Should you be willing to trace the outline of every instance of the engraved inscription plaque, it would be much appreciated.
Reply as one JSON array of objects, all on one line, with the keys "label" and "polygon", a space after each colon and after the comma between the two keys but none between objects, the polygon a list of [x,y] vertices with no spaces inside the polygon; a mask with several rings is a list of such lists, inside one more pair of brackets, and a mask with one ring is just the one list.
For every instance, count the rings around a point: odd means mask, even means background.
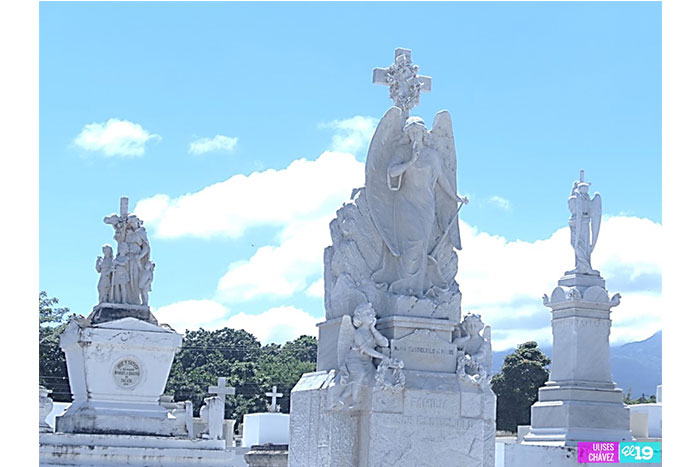
[{"label": "engraved inscription plaque", "polygon": [[441,338],[435,332],[423,329],[419,329],[404,337],[391,340],[391,357],[402,360],[406,370],[415,370],[439,372],[456,372],[456,345],[450,343]]},{"label": "engraved inscription plaque", "polygon": [[132,388],[140,382],[142,375],[142,369],[140,364],[132,357],[119,359],[113,368],[113,377],[115,382],[118,387],[127,389]]}]

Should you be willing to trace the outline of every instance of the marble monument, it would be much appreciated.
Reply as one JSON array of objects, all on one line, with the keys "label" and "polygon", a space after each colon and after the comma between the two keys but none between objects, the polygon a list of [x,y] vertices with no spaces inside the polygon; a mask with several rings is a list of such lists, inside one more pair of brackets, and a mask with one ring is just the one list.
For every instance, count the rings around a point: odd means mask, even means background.
[{"label": "marble monument", "polygon": [[610,365],[609,338],[611,323],[611,309],[620,303],[620,294],[610,295],[605,287],[605,280],[591,265],[591,255],[595,247],[601,223],[602,211],[601,197],[597,192],[592,198],[589,193],[590,182],[583,181],[585,172],[581,171],[579,180],[574,181],[569,199],[571,242],[575,255],[575,268],[565,273],[552,293],[543,297],[544,305],[550,308],[552,313],[553,354],[549,381],[539,390],[538,401],[531,407],[531,430],[524,438],[524,444],[542,444],[560,446],[575,446],[580,441],[621,441],[632,440],[629,411],[623,404],[623,393],[612,380]]},{"label": "marble monument", "polygon": [[172,396],[163,395],[174,356],[182,344],[182,336],[165,324],[159,324],[148,305],[154,267],[146,231],[139,217],[128,213],[128,198],[121,198],[120,215],[114,214],[105,218],[104,222],[114,228],[117,255],[109,244],[103,246],[95,265],[98,275],[98,303],[87,318],[81,316],[70,321],[60,339],[60,345],[65,354],[73,401],[62,414],[55,417],[55,433],[43,420],[52,405],[47,391],[40,388],[40,465],[139,465],[162,466],[200,466],[235,465],[236,455],[242,463],[242,454],[227,449],[227,428],[233,425],[224,421],[224,396],[233,393],[233,389],[225,387],[225,378],[219,378],[219,385],[208,388],[215,396],[207,399],[198,419],[194,419],[191,401],[174,402]]},{"label": "marble monument", "polygon": [[410,110],[418,104],[421,92],[430,91],[432,79],[418,74],[418,67],[412,63],[411,50],[398,48],[392,66],[374,69],[373,82],[388,85],[393,104],[376,127],[367,156],[364,187],[355,189],[330,224],[332,244],[324,251],[325,321],[319,324],[317,371],[303,375],[291,394],[289,467],[434,465],[449,466],[494,466],[496,397],[490,388],[491,358],[490,328],[484,326],[479,316],[469,314],[461,321],[461,293],[455,278],[457,271],[457,249],[461,248],[458,214],[468,200],[457,194],[456,155],[451,118],[447,111],[438,112],[430,130],[422,118],[410,115]]}]

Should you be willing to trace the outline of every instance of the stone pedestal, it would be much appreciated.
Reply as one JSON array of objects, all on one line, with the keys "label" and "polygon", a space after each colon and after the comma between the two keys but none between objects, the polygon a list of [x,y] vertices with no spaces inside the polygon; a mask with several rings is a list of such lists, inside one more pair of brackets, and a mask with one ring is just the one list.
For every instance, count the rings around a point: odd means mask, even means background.
[{"label": "stone pedestal", "polygon": [[365,467],[395,465],[433,465],[461,467],[494,466],[495,446],[495,395],[489,388],[461,380],[455,373],[406,370],[404,390],[393,392],[373,384],[365,393],[356,409],[345,411],[329,410],[329,394],[334,390],[335,370],[306,373],[292,391],[292,417],[290,431],[289,467]]},{"label": "stone pedestal", "polygon": [[256,414],[245,414],[243,420],[243,426],[242,445],[247,447],[266,444],[285,445],[289,444],[289,414],[277,413],[258,413]]},{"label": "stone pedestal", "polygon": [[184,429],[158,400],[164,390],[175,353],[181,345],[182,337],[171,329],[131,317],[92,325],[89,320],[73,320],[61,337],[61,347],[65,353],[73,402],[63,415],[56,417],[56,432],[73,433],[180,436],[186,436]]},{"label": "stone pedestal", "polygon": [[610,298],[605,287],[605,282],[599,275],[589,274],[563,276],[550,298],[545,295],[545,303],[552,311],[553,352],[550,379],[539,391],[538,401],[531,407],[531,430],[524,438],[524,444],[538,444],[558,446],[574,446],[581,441],[629,441],[633,439],[630,430],[629,410],[624,406],[622,390],[616,387],[611,377],[609,348],[610,310],[619,303],[620,298],[618,294]]}]

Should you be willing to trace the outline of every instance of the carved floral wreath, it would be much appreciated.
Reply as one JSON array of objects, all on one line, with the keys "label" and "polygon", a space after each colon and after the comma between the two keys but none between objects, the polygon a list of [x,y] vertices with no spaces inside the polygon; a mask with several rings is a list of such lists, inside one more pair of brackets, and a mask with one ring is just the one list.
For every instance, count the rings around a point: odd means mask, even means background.
[{"label": "carved floral wreath", "polygon": [[[403,371],[404,364],[403,361],[397,359],[387,360],[382,361],[379,365],[376,372],[375,379],[379,386],[384,390],[388,390],[392,392],[398,392],[403,390],[405,386],[405,375]],[[387,372],[391,369],[391,379],[393,379],[394,383],[387,382]]]}]

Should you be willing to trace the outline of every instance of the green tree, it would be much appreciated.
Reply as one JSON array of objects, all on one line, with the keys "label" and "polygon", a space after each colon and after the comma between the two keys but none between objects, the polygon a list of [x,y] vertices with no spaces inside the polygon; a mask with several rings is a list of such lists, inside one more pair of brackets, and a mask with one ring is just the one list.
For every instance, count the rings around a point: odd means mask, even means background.
[{"label": "green tree", "polygon": [[[293,387],[304,373],[315,371],[316,364],[317,342],[316,337],[306,336],[300,337],[281,346],[274,344],[269,344],[263,347],[263,352],[259,360],[259,376],[265,392],[269,392],[273,385],[277,387],[277,391],[283,393],[284,397],[278,400],[281,412],[289,414],[290,406],[290,395]],[[266,406],[270,400],[266,399]]]},{"label": "green tree", "polygon": [[513,353],[505,357],[501,371],[492,378],[492,387],[497,396],[497,429],[515,432],[518,425],[528,425],[530,421],[530,407],[536,401],[539,387],[543,386],[549,376],[548,366],[551,362],[549,358],[537,348],[537,342],[531,341],[519,345]]},{"label": "green tree", "polygon": [[652,395],[647,398],[643,392],[640,397],[636,399],[632,398],[631,391],[631,387],[624,396],[623,403],[627,405],[631,405],[651,403],[656,403],[656,396]]},{"label": "green tree", "polygon": [[256,374],[257,360],[261,353],[261,345],[253,335],[243,330],[235,330],[228,327],[212,331],[201,329],[193,331],[186,331],[181,351],[176,354],[166,387],[166,393],[172,394],[177,401],[192,400],[195,415],[197,415],[204,399],[209,396],[208,387],[216,384],[218,377],[226,377],[228,384],[237,388],[235,396],[226,396],[225,415],[228,419],[236,415],[240,423],[244,413],[249,410],[264,406],[263,395],[256,401],[251,388],[257,387]]},{"label": "green tree", "polygon": [[186,332],[181,350],[175,357],[166,388],[166,393],[173,395],[177,401],[192,400],[195,416],[208,395],[208,386],[216,384],[218,377],[226,377],[228,385],[236,388],[236,395],[226,397],[225,414],[227,418],[237,418],[240,424],[245,413],[265,411],[268,404],[265,394],[275,385],[284,395],[280,402],[282,411],[288,413],[290,391],[303,373],[315,370],[316,339],[309,336],[303,336],[282,346],[275,344],[263,345],[251,334],[243,330],[224,328],[215,331],[199,330]]},{"label": "green tree", "polygon": [[40,291],[39,296],[39,384],[53,391],[51,395],[54,400],[60,402],[71,402],[70,388],[67,376],[67,369],[64,354],[59,345],[60,335],[64,330],[70,317],[66,317],[70,310],[66,307],[57,307],[58,299],[54,297],[49,297],[45,291]]}]

